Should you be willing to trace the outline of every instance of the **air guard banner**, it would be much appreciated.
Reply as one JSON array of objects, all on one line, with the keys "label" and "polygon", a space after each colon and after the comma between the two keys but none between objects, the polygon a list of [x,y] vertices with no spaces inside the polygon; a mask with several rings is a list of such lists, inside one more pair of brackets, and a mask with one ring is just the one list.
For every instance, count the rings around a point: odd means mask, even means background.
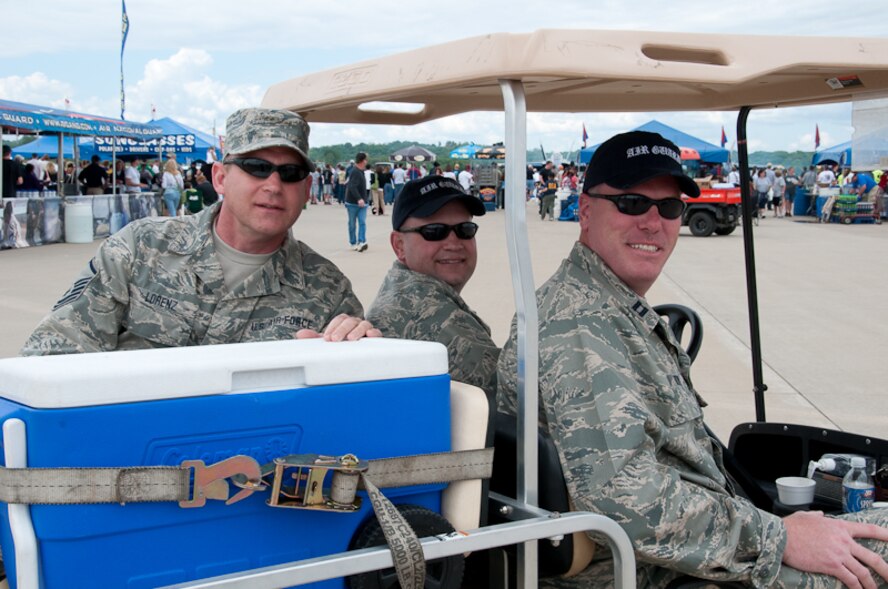
[{"label": "air guard banner", "polygon": [[93,115],[10,101],[0,100],[0,127],[9,131],[24,130],[108,137],[113,136],[151,139],[161,134],[161,130],[158,126],[135,123]]}]

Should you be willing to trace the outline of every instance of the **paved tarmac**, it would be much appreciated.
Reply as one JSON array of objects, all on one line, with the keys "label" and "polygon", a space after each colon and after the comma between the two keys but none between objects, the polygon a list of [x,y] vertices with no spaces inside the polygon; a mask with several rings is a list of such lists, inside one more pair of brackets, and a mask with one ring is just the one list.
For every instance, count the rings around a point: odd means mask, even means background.
[{"label": "paved tarmac", "polygon": [[[885,295],[888,291],[888,225],[827,225],[768,217],[755,230],[768,420],[828,427],[888,438],[888,400],[883,362],[888,361],[888,327]],[[704,325],[704,344],[691,372],[696,387],[709,404],[705,411],[707,421],[725,442],[735,424],[754,420],[754,411],[741,230],[725,237],[694,238],[684,228],[677,247],[662,276],[647,295],[652,304],[672,302],[688,305],[700,312]],[[3,337],[0,343],[0,358],[14,356],[35,325],[73,281],[100,243],[62,244],[0,252],[0,308]],[[368,252],[356,253],[347,247],[346,214],[342,206],[309,206],[293,229],[296,236],[336,263],[351,279],[358,297],[367,308],[394,257],[389,244],[390,216],[368,217]],[[479,218],[479,262],[475,275],[463,292],[465,299],[492,327],[494,342],[504,343],[514,311],[502,210]],[[543,222],[528,205],[528,227],[535,283],[540,284],[554,272],[578,235],[578,224],[567,222]]]}]

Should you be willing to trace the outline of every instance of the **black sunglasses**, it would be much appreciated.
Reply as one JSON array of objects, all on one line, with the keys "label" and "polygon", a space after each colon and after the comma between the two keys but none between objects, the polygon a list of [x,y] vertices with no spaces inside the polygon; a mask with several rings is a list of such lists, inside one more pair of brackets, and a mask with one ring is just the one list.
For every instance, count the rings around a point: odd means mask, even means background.
[{"label": "black sunglasses", "polygon": [[656,206],[661,217],[671,220],[680,218],[686,207],[686,203],[680,198],[676,197],[661,199],[652,199],[644,195],[636,194],[609,195],[594,193],[586,193],[589,197],[612,201],[620,212],[628,215],[637,216],[645,214],[652,206]]},{"label": "black sunglasses", "polygon": [[459,239],[465,240],[473,238],[476,234],[478,229],[478,225],[472,222],[464,222],[453,225],[449,225],[441,223],[434,223],[412,228],[398,230],[402,233],[419,233],[422,238],[427,241],[440,241],[446,239],[452,230]]},{"label": "black sunglasses", "polygon": [[282,182],[289,183],[299,182],[308,177],[310,171],[307,166],[292,163],[277,165],[263,159],[257,158],[230,158],[223,161],[224,164],[232,164],[238,167],[248,174],[256,178],[265,179],[269,177],[276,171],[278,172]]}]

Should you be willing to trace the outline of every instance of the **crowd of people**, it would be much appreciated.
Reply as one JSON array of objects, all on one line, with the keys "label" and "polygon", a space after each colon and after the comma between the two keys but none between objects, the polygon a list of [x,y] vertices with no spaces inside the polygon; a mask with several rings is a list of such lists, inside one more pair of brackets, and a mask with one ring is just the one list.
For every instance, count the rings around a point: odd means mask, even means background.
[{"label": "crowd of people", "polygon": [[[114,170],[111,160],[103,160],[97,155],[93,155],[89,161],[81,161],[78,169],[73,161],[66,161],[63,176],[59,177],[57,165],[48,155],[33,154],[29,161],[20,155],[13,157],[9,145],[3,145],[3,177],[2,198],[7,199],[22,196],[88,195],[92,196],[110,194],[116,189],[117,193],[155,192],[161,195],[165,204],[164,213],[168,216],[196,212],[220,199],[213,186],[209,172],[210,166],[202,161],[193,161],[187,166],[180,165],[174,152],[167,154],[166,159],[145,160],[135,157],[127,161],[117,158]],[[194,192],[199,193],[200,199],[193,197]]]},{"label": "crowd of people", "polygon": [[[803,167],[798,174],[794,166],[788,167],[767,165],[750,169],[751,189],[755,204],[754,213],[758,219],[767,217],[767,211],[771,211],[773,217],[792,217],[796,198],[800,190],[804,190],[806,195],[815,196],[824,189],[837,188],[836,194],[831,194],[824,204],[817,219],[823,223],[829,220],[832,208],[838,194],[855,195],[859,201],[872,203],[874,219],[879,223],[882,215],[882,201],[888,187],[888,176],[884,170],[854,171],[847,167],[825,163]],[[727,185],[738,187],[741,181],[738,168],[734,165],[732,170],[720,180]],[[815,201],[812,197],[805,206],[804,215],[815,215]]]}]

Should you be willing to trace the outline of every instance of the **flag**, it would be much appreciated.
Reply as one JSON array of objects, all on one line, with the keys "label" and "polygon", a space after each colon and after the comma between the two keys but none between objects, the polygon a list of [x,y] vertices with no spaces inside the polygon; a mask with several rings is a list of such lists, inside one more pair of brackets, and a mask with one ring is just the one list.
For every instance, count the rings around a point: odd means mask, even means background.
[{"label": "flag", "polygon": [[724,126],[722,126],[721,133],[721,147],[724,148],[728,141],[725,131]]},{"label": "flag", "polygon": [[207,161],[216,161],[217,157],[216,144],[218,136],[217,137],[216,122],[214,118],[213,123],[212,132],[213,142],[213,146],[208,150],[208,154],[211,153],[212,155],[212,160]]},{"label": "flag", "polygon": [[70,100],[66,97],[64,100],[66,110],[70,110]]},{"label": "flag", "polygon": [[125,45],[127,38],[129,26],[129,22],[126,10],[125,0],[122,0],[122,39],[121,43],[120,76],[121,87],[120,91],[121,109],[121,119],[125,121],[125,100],[124,79],[123,58]]},{"label": "flag", "polygon": [[151,120],[155,120],[156,118],[156,107],[153,103],[151,106]]},{"label": "flag", "polygon": [[587,146],[588,135],[585,126],[584,122],[583,125],[583,130],[582,134],[583,148],[585,149]]},{"label": "flag", "polygon": [[543,161],[546,161],[546,156],[542,143],[540,144],[541,156]]},{"label": "flag", "polygon": [[819,147],[821,142],[819,128],[819,124],[815,126],[815,152]]}]

